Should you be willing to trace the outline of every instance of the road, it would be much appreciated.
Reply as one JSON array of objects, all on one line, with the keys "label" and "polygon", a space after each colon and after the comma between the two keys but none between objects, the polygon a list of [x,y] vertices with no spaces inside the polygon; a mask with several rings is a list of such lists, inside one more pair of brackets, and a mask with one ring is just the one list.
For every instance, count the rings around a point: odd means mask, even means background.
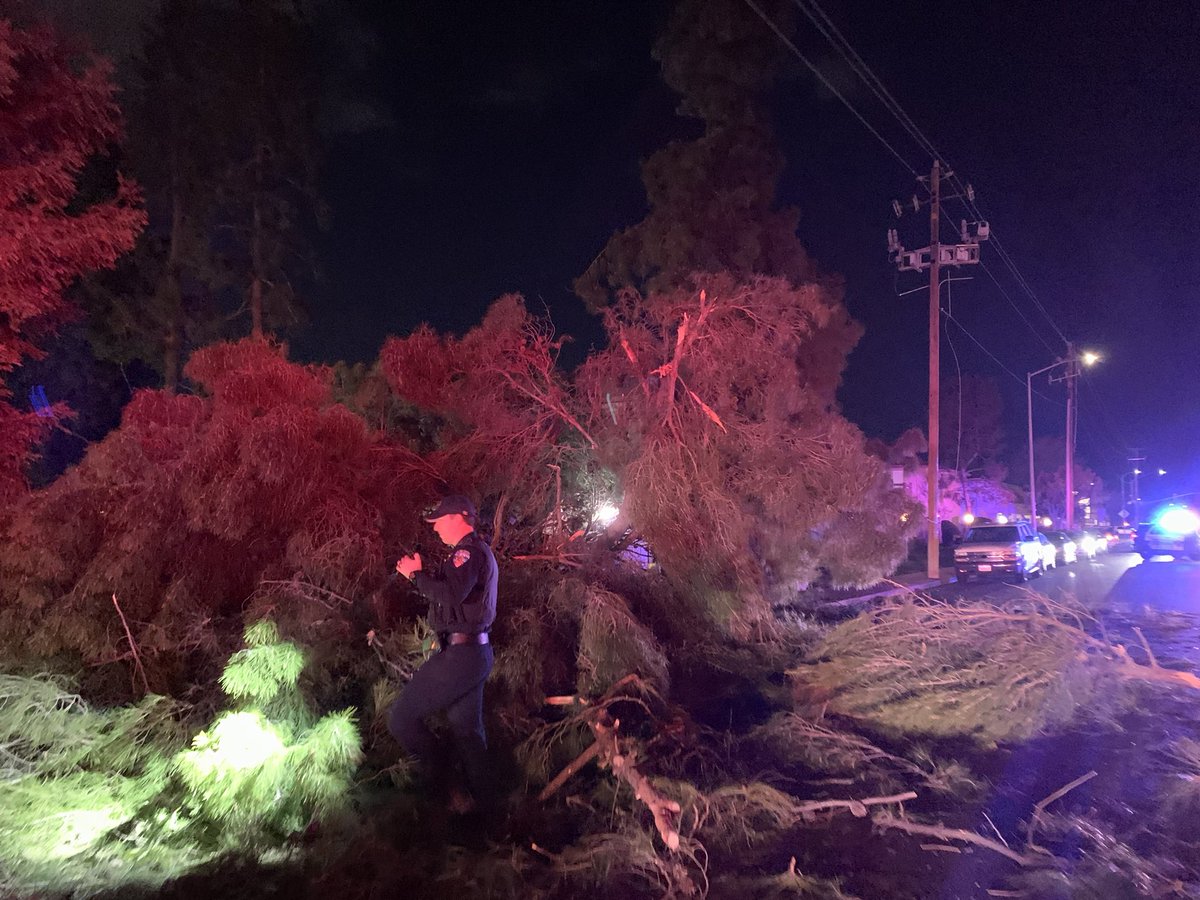
[{"label": "road", "polygon": [[[1104,554],[1094,561],[1082,560],[1070,566],[1061,566],[1022,585],[999,582],[950,583],[927,591],[932,595],[944,599],[1000,600],[1019,598],[1024,590],[1031,589],[1056,599],[1072,596],[1102,619],[1111,639],[1131,646],[1148,638],[1160,662],[1171,667],[1195,670],[1200,668],[1200,563],[1174,561],[1158,558],[1145,563],[1137,553]],[[1136,637],[1135,627],[1142,629],[1143,637]]]},{"label": "road", "polygon": [[[1090,609],[1106,609],[1118,612],[1137,612],[1145,607],[1164,612],[1176,612],[1200,616],[1200,563],[1172,561],[1161,557],[1145,563],[1137,553],[1111,553],[1102,555],[1095,561],[1082,560],[1070,566],[1062,566],[1030,581],[1028,587],[1056,599],[1070,594]],[[1020,596],[1024,586],[991,581],[962,585],[952,583],[932,589],[929,593],[939,598],[1000,599]]]}]

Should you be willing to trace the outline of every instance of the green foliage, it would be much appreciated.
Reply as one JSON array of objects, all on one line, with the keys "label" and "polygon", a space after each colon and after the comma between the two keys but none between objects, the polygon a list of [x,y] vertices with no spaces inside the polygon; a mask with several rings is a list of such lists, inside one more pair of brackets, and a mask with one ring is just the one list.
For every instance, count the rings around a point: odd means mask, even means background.
[{"label": "green foliage", "polygon": [[361,757],[361,743],[349,709],[327,715],[315,721],[297,685],[305,660],[299,648],[280,639],[277,626],[268,619],[246,627],[244,649],[233,655],[221,678],[222,686],[242,707],[220,715],[211,727],[196,735],[190,749],[179,754],[175,765],[189,793],[189,803],[196,817],[217,825],[226,837],[236,836],[239,842],[274,842],[303,827],[312,816],[332,811],[345,797],[353,771]]},{"label": "green foliage", "polygon": [[810,664],[790,670],[798,693],[826,698],[829,710],[899,732],[944,736],[967,735],[985,745],[1027,738],[1070,722],[1084,706],[1092,706],[1091,714],[1102,716],[1122,697],[1120,689],[1089,663],[1085,650],[1088,639],[1072,611],[1032,594],[1029,600],[1002,608],[984,603],[945,604],[930,600],[897,603],[863,614],[834,628],[810,655]]},{"label": "green foliage", "polygon": [[85,893],[139,885],[151,888],[223,854],[247,855],[274,848],[316,816],[331,813],[344,801],[361,754],[359,737],[350,709],[315,718],[297,688],[304,657],[298,648],[281,640],[275,624],[265,620],[246,629],[246,648],[233,656],[221,682],[240,708],[222,713],[185,748],[173,705],[153,695],[135,706],[106,710],[92,709],[59,678],[0,675],[0,888],[13,892],[45,891]]},{"label": "green foliage", "polygon": [[293,736],[287,725],[276,725],[254,712],[223,713],[212,727],[196,736],[192,748],[180,754],[176,763],[196,816],[219,826],[224,840],[235,838],[263,843],[277,841],[304,827],[313,816],[332,810],[345,795],[360,754],[359,738],[349,710],[327,715],[310,729]]},{"label": "green foliage", "polygon": [[102,888],[132,884],[156,884],[207,858],[210,851],[197,847],[169,849],[148,837],[149,829],[178,831],[183,821],[159,803],[170,782],[170,754],[183,742],[173,703],[151,695],[135,706],[104,710],[92,708],[61,679],[47,676],[25,677],[0,674],[0,887],[5,892],[55,891],[89,893]]},{"label": "green foliage", "polygon": [[220,682],[223,690],[237,701],[269,704],[289,687],[294,687],[304,666],[304,655],[293,644],[280,642],[277,626],[269,620],[263,620],[247,627],[245,634],[246,649],[237,652],[229,661],[221,676]]},{"label": "green foliage", "polygon": [[584,590],[580,622],[577,664],[579,693],[588,696],[602,695],[612,684],[628,674],[635,673],[665,696],[669,680],[667,660],[656,639],[649,629],[634,617],[625,600],[617,594],[588,585]]},{"label": "green foliage", "polygon": [[165,698],[150,694],[136,705],[113,710],[95,711],[70,689],[65,679],[48,676],[26,677],[0,673],[0,779],[11,780],[30,775],[51,777],[89,768],[125,773],[137,771],[147,758],[161,752],[163,741],[181,742],[182,737],[175,720],[176,706]]}]

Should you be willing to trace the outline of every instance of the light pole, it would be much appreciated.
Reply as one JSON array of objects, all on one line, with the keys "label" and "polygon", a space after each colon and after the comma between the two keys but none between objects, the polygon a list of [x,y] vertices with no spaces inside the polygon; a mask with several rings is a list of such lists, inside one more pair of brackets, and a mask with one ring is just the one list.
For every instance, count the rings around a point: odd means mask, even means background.
[{"label": "light pole", "polygon": [[1132,498],[1132,494],[1127,495],[1127,479],[1135,478],[1137,474],[1140,474],[1140,470],[1127,472],[1122,474],[1120,479],[1122,499],[1122,510],[1129,512],[1129,504]]},{"label": "light pole", "polygon": [[[1027,407],[1030,502],[1031,521],[1037,523],[1036,496],[1036,478],[1034,460],[1033,420],[1032,411],[1032,378],[1037,375],[1048,372],[1061,366],[1068,366],[1067,380],[1078,376],[1079,362],[1089,367],[1102,359],[1096,352],[1088,351],[1076,356],[1072,349],[1069,356],[1041,369],[1027,373]],[[1067,470],[1068,491],[1066,499],[1066,511],[1069,518],[1073,516],[1073,499],[1070,488],[1073,472]],[[1070,451],[1071,445],[1070,432],[1073,425],[1071,404],[1069,399],[1068,408],[1068,457],[1072,456]],[[1068,459],[1066,463],[1067,467],[1073,467],[1073,460]]]}]

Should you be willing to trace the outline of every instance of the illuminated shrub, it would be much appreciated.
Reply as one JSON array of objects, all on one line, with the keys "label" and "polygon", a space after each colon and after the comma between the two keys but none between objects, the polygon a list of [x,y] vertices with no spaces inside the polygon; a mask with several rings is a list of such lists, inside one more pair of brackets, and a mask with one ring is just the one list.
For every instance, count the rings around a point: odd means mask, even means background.
[{"label": "illuminated shrub", "polygon": [[349,709],[316,719],[297,687],[304,660],[302,652],[292,644],[281,641],[275,624],[264,620],[245,629],[246,648],[232,657],[221,678],[221,686],[240,706],[219,716],[212,726],[195,737],[190,748],[177,757],[178,772],[187,787],[192,814],[220,826],[228,837],[279,839],[303,827],[311,818],[332,808],[348,794],[351,777],[360,757],[360,740]]},{"label": "illuminated shrub", "polygon": [[0,895],[40,893],[85,895],[106,889],[155,886],[225,854],[265,852],[346,797],[360,754],[359,735],[348,710],[317,718],[297,688],[305,656],[296,646],[282,641],[273,622],[260,622],[246,630],[246,648],[232,657],[220,681],[237,706],[221,714],[185,748],[174,704],[151,695],[134,707],[94,709],[57,678],[0,675],[0,743],[5,749],[0,767]]}]

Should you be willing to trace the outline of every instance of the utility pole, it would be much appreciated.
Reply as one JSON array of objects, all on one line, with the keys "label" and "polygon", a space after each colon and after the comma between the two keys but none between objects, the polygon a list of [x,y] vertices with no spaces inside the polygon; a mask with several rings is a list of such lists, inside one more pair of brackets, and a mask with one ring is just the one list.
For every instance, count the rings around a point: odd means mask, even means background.
[{"label": "utility pole", "polygon": [[[940,211],[942,169],[939,161],[934,159],[929,177],[930,245],[919,250],[907,251],[900,242],[895,228],[888,231],[888,255],[901,271],[929,271],[929,400],[927,487],[927,576],[932,579],[940,578],[940,523],[938,519],[940,411],[940,270],[942,266],[954,266],[978,263],[980,259],[979,242],[989,237],[988,222],[968,223],[964,220],[960,229],[961,242],[943,245],[940,241]],[[904,210],[897,201],[893,201],[893,209],[899,218]],[[974,190],[967,184],[964,197],[974,200]],[[921,203],[915,195],[912,200],[913,212],[920,210]],[[945,178],[954,174],[946,171]]]},{"label": "utility pole", "polygon": [[940,162],[935,158],[932,167],[930,181],[930,223],[929,318],[929,407],[927,475],[928,487],[927,578],[940,579],[940,525],[938,517],[939,482],[940,396],[940,271],[939,251],[940,201]]},{"label": "utility pole", "polygon": [[1030,373],[1026,375],[1027,389],[1027,412],[1029,479],[1030,521],[1036,530],[1038,522],[1036,495],[1036,482],[1034,456],[1034,448],[1032,402],[1032,378],[1035,373]]},{"label": "utility pole", "polygon": [[1141,500],[1140,496],[1139,481],[1139,476],[1141,472],[1139,464],[1145,461],[1141,448],[1131,448],[1131,455],[1128,460],[1132,466],[1133,481],[1132,498],[1134,515],[1133,526],[1141,525],[1140,504]]},{"label": "utility pole", "polygon": [[1067,390],[1065,474],[1065,522],[1067,531],[1072,531],[1074,527],[1075,502],[1074,497],[1074,462],[1076,409],[1076,386],[1079,373],[1078,360],[1073,343],[1068,343],[1067,360]]}]

